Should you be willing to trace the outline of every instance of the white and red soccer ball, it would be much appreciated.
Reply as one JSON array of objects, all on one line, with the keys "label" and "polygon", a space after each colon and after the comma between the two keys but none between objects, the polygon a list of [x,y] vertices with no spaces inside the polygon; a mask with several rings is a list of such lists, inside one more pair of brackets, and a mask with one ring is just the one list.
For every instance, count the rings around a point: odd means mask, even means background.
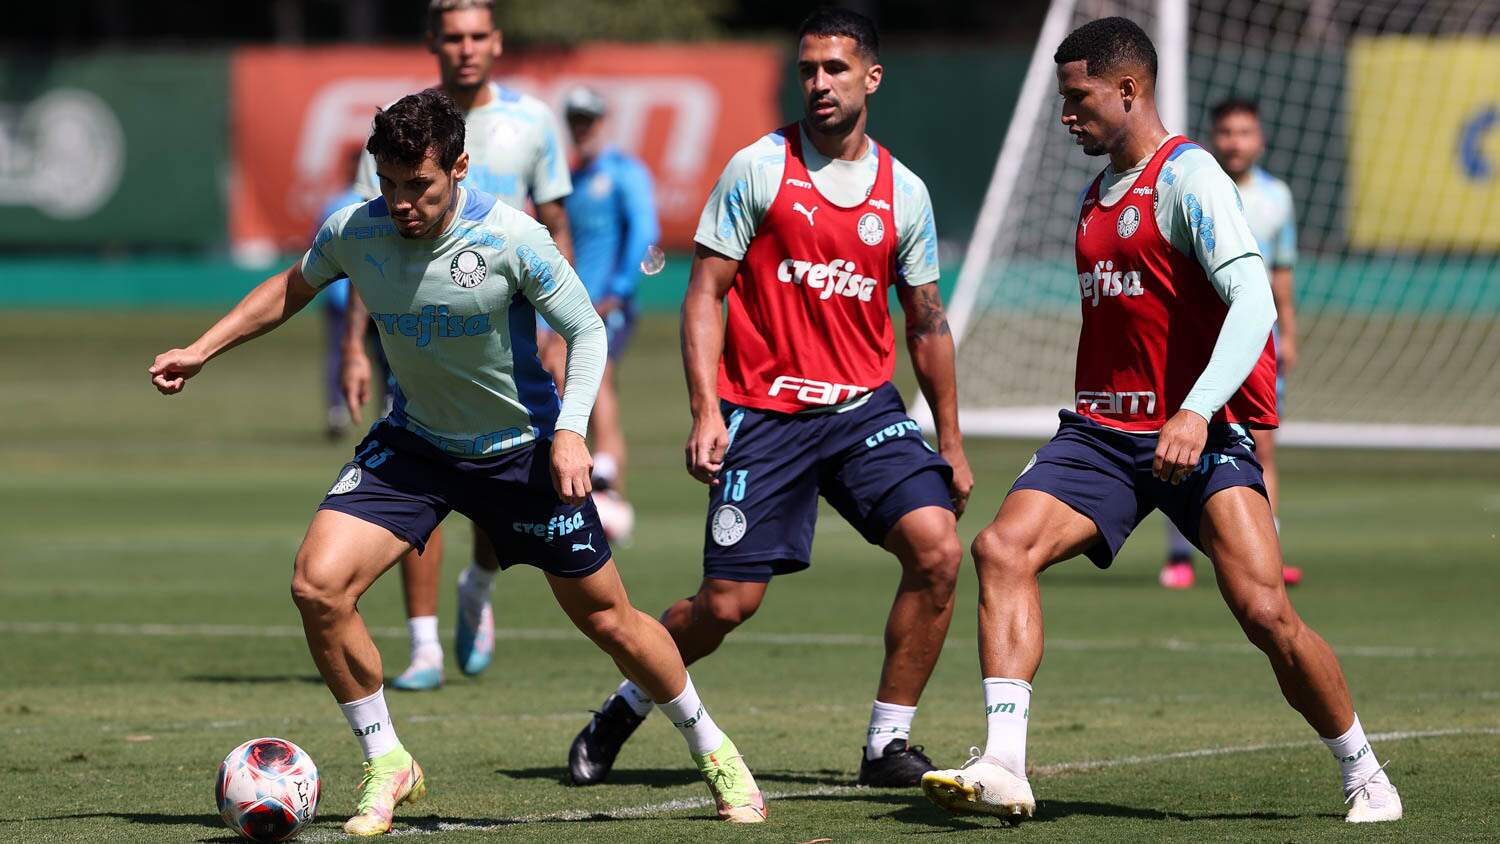
[{"label": "white and red soccer ball", "polygon": [[263,737],[245,742],[229,753],[220,765],[216,787],[216,797],[220,815],[227,825],[245,838],[259,842],[275,842],[289,840],[314,818],[320,795],[320,780],[317,768],[310,756],[294,743],[281,738]]}]

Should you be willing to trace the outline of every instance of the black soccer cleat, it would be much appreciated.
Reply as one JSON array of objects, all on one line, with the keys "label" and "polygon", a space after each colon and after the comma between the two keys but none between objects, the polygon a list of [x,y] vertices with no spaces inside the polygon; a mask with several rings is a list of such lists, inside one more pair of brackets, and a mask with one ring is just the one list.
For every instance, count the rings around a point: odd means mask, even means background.
[{"label": "black soccer cleat", "polygon": [[921,784],[922,775],[937,768],[923,751],[923,747],[919,745],[908,746],[905,739],[895,739],[888,744],[879,759],[869,760],[862,751],[858,785],[878,787],[914,787]]},{"label": "black soccer cleat", "polygon": [[572,742],[569,754],[569,777],[571,784],[578,786],[598,784],[606,779],[622,746],[644,720],[645,716],[639,715],[616,693],[611,696]]}]

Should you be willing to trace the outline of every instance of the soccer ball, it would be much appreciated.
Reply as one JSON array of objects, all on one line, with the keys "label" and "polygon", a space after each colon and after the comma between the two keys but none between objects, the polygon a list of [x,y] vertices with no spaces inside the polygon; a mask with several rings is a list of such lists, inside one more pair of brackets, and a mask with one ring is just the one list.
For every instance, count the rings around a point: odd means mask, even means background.
[{"label": "soccer ball", "polygon": [[320,780],[316,765],[306,752],[291,742],[281,738],[265,737],[245,742],[229,753],[220,766],[217,779],[216,797],[220,815],[226,824],[246,839],[259,842],[276,842],[291,839],[314,817],[320,796]]}]

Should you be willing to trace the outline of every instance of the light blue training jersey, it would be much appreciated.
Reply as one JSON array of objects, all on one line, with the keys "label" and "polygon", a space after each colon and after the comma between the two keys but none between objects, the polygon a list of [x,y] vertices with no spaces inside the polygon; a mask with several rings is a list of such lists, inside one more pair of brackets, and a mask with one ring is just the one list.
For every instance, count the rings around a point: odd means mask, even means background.
[{"label": "light blue training jersey", "polygon": [[[399,384],[388,421],[411,430],[452,455],[483,456],[526,445],[561,428],[584,435],[606,356],[604,328],[581,282],[539,222],[478,190],[461,189],[458,215],[436,239],[412,239],[399,236],[383,197],[344,208],[327,219],[300,265],[307,282],[320,289],[348,275],[369,309],[391,369]],[[542,367],[537,356],[536,328],[538,314],[570,342],[569,389],[561,407],[552,377]]]},{"label": "light blue training jersey", "polygon": [[608,147],[586,165],[572,173],[574,192],[566,198],[565,204],[573,237],[576,269],[596,304],[611,296],[627,301],[634,295],[640,272],[640,264],[649,246],[657,241],[660,232],[654,200],[651,175],[640,161],[614,147]]}]

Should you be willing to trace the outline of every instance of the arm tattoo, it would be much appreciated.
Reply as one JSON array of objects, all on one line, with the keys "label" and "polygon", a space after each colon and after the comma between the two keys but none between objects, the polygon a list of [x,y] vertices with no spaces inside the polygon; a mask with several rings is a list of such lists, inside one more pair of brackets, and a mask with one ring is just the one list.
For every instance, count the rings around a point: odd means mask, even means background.
[{"label": "arm tattoo", "polygon": [[906,317],[906,333],[908,340],[922,339],[931,336],[946,336],[951,333],[936,282],[918,286],[912,290],[905,305]]}]

